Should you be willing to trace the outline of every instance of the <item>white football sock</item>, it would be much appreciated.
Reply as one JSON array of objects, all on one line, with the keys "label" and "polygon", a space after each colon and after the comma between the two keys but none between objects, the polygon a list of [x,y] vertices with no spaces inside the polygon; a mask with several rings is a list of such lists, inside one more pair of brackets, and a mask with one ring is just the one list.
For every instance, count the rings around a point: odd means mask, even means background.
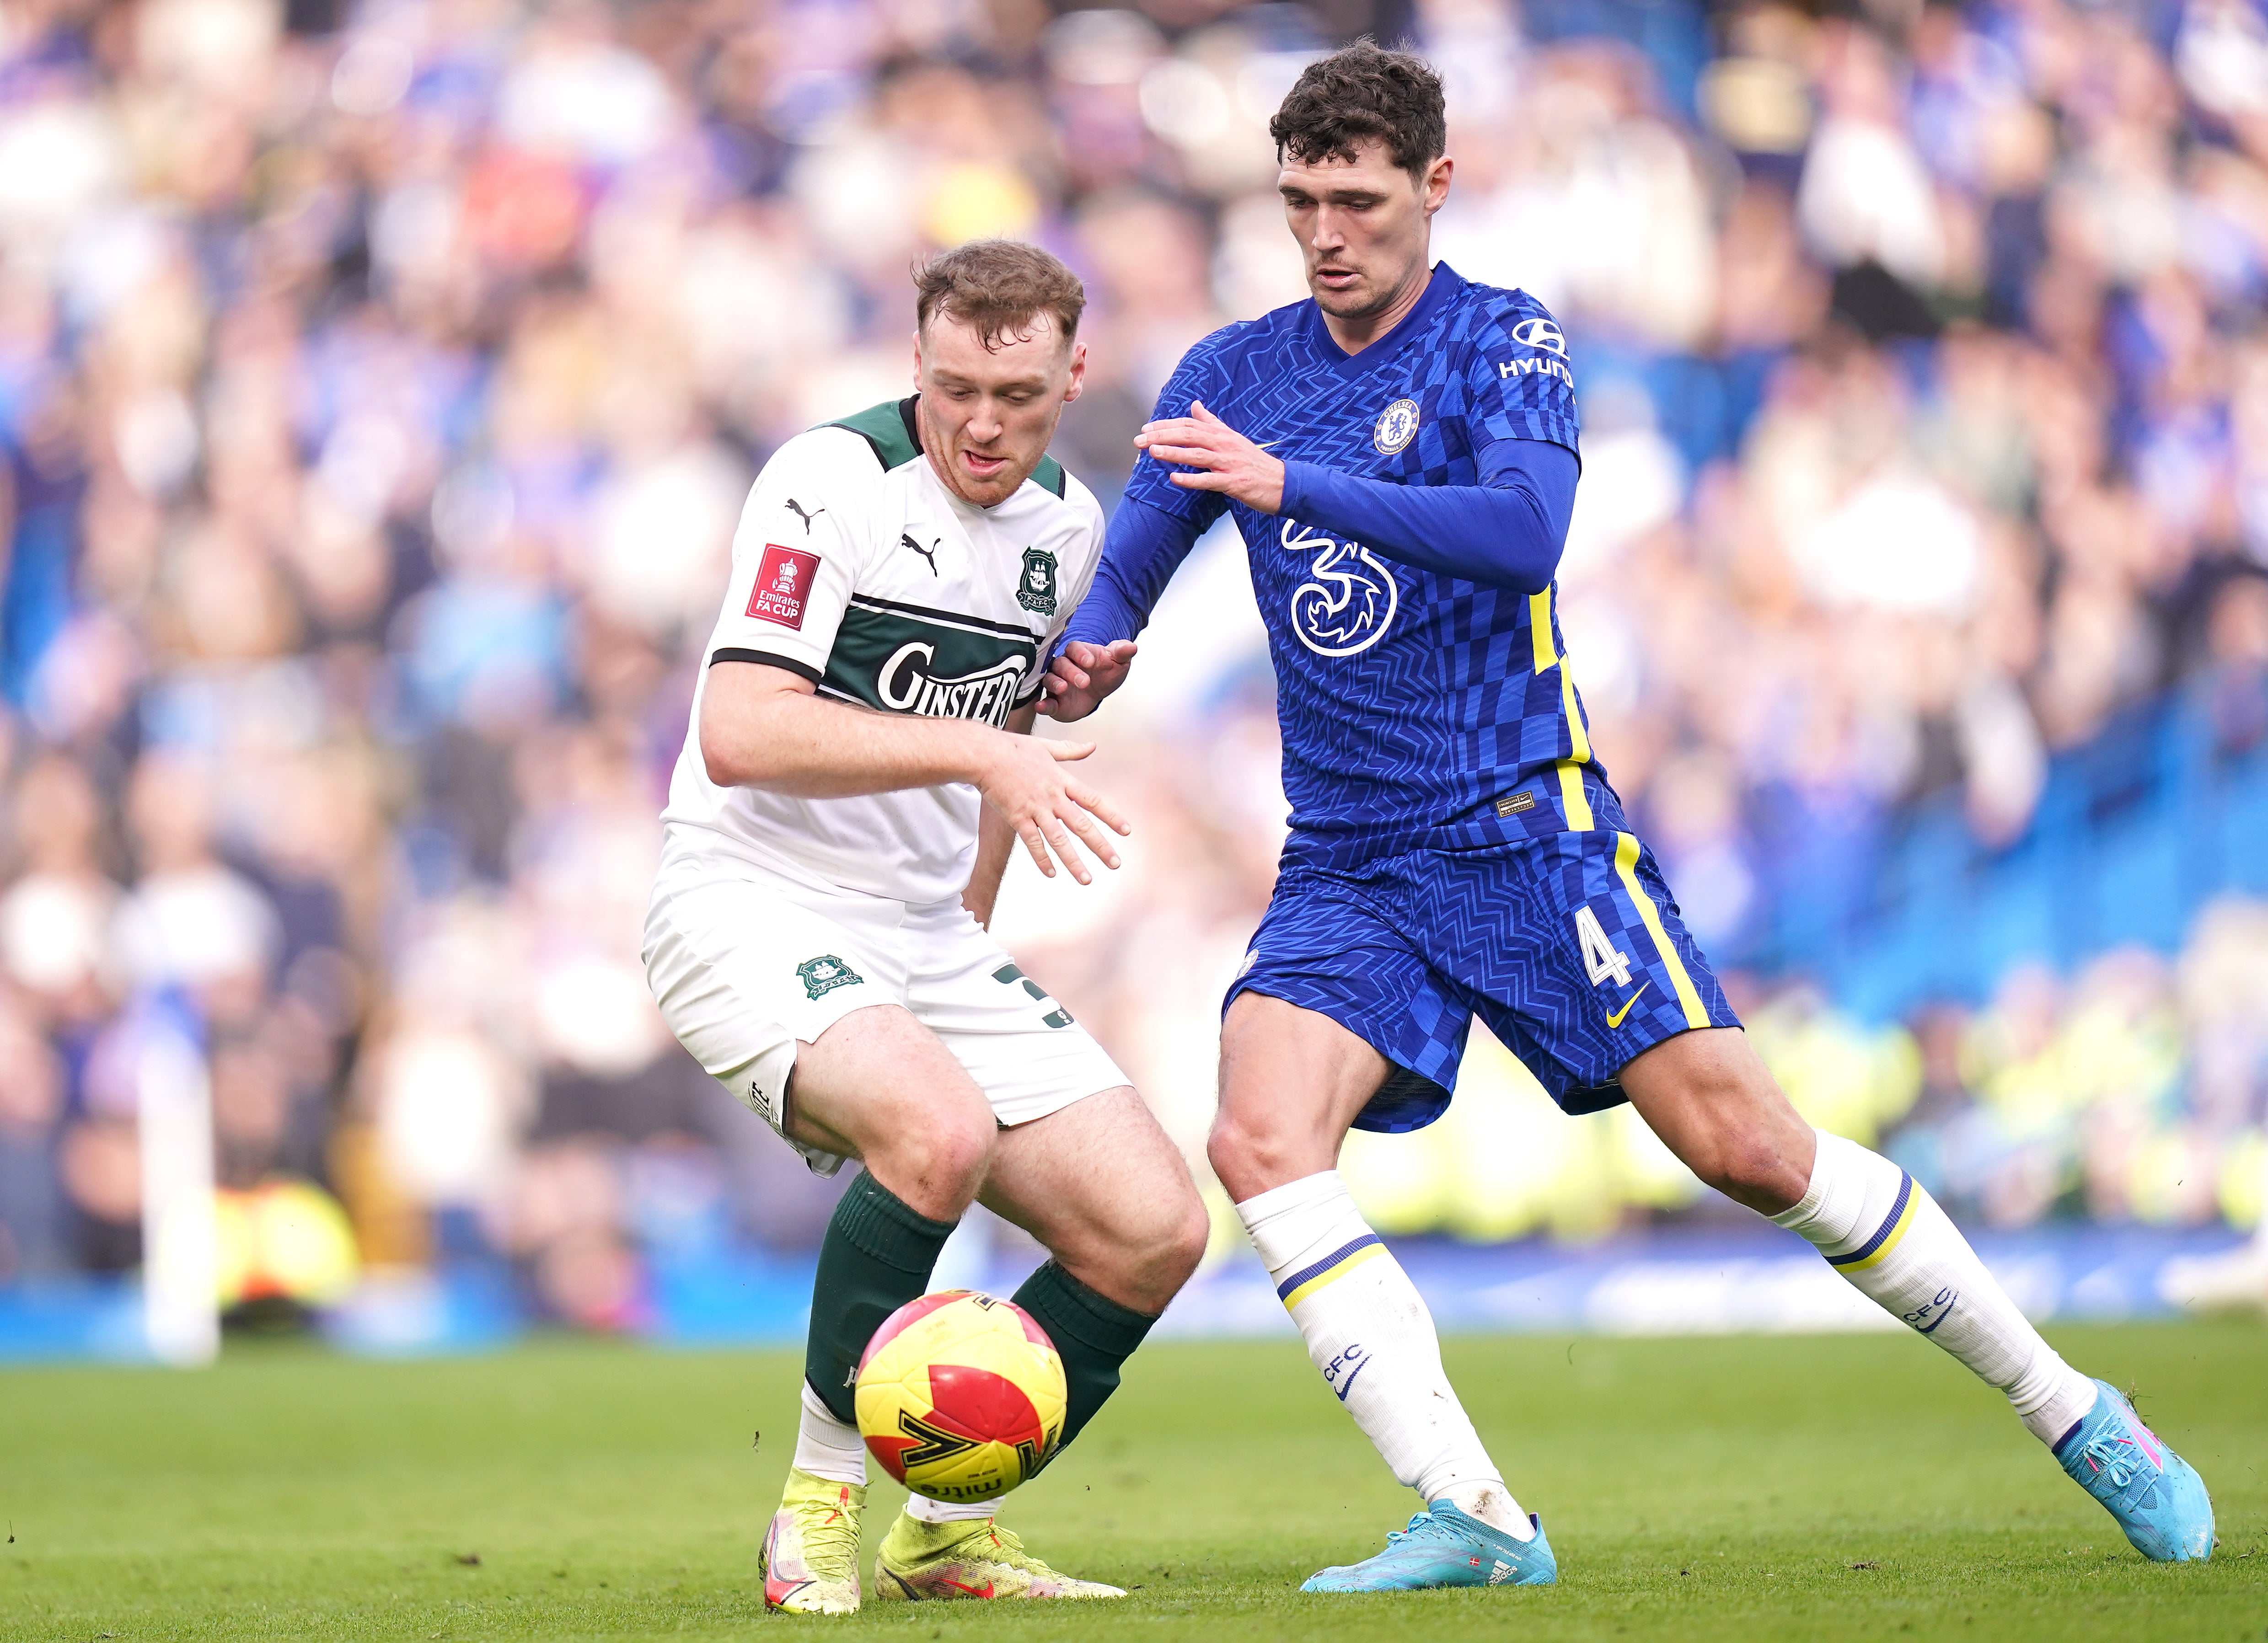
[{"label": "white football sock", "polygon": [[1415,1488],[1428,1504],[1446,1499],[1473,1517],[1524,1541],[1534,1532],[1484,1449],[1443,1371],[1433,1322],[1413,1283],[1366,1223],[1334,1170],[1314,1175],[1248,1199],[1236,1207],[1320,1373],[1403,1485]]},{"label": "white football sock", "polygon": [[1853,1286],[2006,1393],[2028,1430],[2053,1446],[2092,1406],[2098,1393],[2092,1381],[2066,1365],[2017,1308],[1935,1201],[1896,1164],[1845,1138],[1821,1131],[1808,1189],[1800,1203],[1771,1219],[1812,1242]]},{"label": "white football sock", "polygon": [[857,1426],[838,1420],[806,1382],[801,1389],[801,1412],[792,1466],[813,1476],[833,1482],[864,1487],[867,1481],[866,1452]]},{"label": "white football sock", "polygon": [[[829,1481],[863,1486],[867,1482],[866,1451],[857,1426],[836,1419],[806,1383],[802,1389],[800,1417],[793,1464],[798,1470]],[[932,1523],[988,1518],[993,1514],[994,1503],[943,1503],[914,1493],[909,1497],[906,1511],[918,1521]]]},{"label": "white football sock", "polygon": [[909,1495],[905,1509],[908,1514],[917,1521],[928,1523],[940,1523],[991,1518],[998,1507],[997,1500],[960,1503],[938,1501],[917,1493]]}]

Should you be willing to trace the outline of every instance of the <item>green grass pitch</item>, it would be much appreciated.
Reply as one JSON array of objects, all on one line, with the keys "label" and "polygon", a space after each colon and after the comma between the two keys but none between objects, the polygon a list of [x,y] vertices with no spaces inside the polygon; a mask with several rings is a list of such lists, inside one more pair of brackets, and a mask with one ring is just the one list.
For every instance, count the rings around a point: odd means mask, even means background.
[{"label": "green grass pitch", "polygon": [[[2268,1333],[2255,1324],[2058,1330],[2073,1361],[2138,1389],[2145,1414],[2204,1470],[2219,1506],[2220,1549],[2210,1566],[2147,1566],[1988,1393],[1921,1342],[1898,1336],[1682,1340],[1451,1339],[1449,1368],[1524,1503],[1543,1513],[1563,1565],[1558,1588],[1314,1599],[1295,1590],[1313,1567],[1366,1554],[1411,1507],[1290,1342],[1155,1345],[1136,1359],[1120,1399],[1046,1477],[1006,1503],[1002,1520],[1065,1569],[1138,1588],[1111,1606],[877,1605],[845,1622],[764,1616],[753,1573],[756,1545],[791,1451],[798,1358],[555,1342],[468,1361],[353,1363],[299,1345],[238,1346],[210,1374],[62,1367],[0,1373],[0,1638],[54,1639],[309,1637],[428,1639],[784,1636],[798,1627],[925,1639],[2264,1639],[2268,1632]],[[868,1559],[899,1496],[880,1484],[869,1511]]]}]

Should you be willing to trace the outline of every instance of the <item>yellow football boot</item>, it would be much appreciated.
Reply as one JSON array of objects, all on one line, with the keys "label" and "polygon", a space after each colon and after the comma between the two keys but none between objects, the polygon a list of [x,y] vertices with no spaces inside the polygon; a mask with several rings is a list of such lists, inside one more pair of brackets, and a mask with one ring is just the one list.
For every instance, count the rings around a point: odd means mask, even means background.
[{"label": "yellow football boot", "polygon": [[766,1610],[798,1613],[847,1614],[858,1611],[861,1599],[858,1565],[865,1487],[822,1479],[791,1468],[781,1506],[768,1529],[760,1558]]},{"label": "yellow football boot", "polygon": [[1026,1599],[1083,1599],[1122,1597],[1127,1594],[1120,1588],[1064,1576],[1026,1551],[1017,1536],[988,1519],[930,1524],[901,1512],[877,1553],[874,1595],[880,1600]]}]

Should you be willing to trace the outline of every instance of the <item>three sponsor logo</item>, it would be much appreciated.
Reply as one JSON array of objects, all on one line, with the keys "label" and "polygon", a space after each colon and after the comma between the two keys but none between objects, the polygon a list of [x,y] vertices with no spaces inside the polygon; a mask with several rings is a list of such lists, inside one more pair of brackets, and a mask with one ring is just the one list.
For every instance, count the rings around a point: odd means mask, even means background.
[{"label": "three sponsor logo", "polygon": [[1292,629],[1301,644],[1316,654],[1335,658],[1353,655],[1369,648],[1384,637],[1398,608],[1398,586],[1389,569],[1359,543],[1341,541],[1285,519],[1278,540],[1286,551],[1314,554],[1307,581],[1294,590],[1289,601]]}]

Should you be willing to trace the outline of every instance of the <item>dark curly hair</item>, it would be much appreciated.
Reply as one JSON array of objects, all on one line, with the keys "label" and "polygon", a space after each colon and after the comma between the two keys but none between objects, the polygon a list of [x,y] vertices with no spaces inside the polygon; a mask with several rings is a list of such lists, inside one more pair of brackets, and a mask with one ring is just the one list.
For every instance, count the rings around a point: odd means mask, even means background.
[{"label": "dark curly hair", "polygon": [[1441,81],[1431,66],[1414,54],[1383,48],[1366,38],[1307,65],[1285,99],[1268,128],[1281,162],[1286,155],[1301,163],[1355,158],[1355,144],[1366,139],[1383,140],[1394,163],[1421,181],[1428,167],[1446,150],[1446,121]]}]

